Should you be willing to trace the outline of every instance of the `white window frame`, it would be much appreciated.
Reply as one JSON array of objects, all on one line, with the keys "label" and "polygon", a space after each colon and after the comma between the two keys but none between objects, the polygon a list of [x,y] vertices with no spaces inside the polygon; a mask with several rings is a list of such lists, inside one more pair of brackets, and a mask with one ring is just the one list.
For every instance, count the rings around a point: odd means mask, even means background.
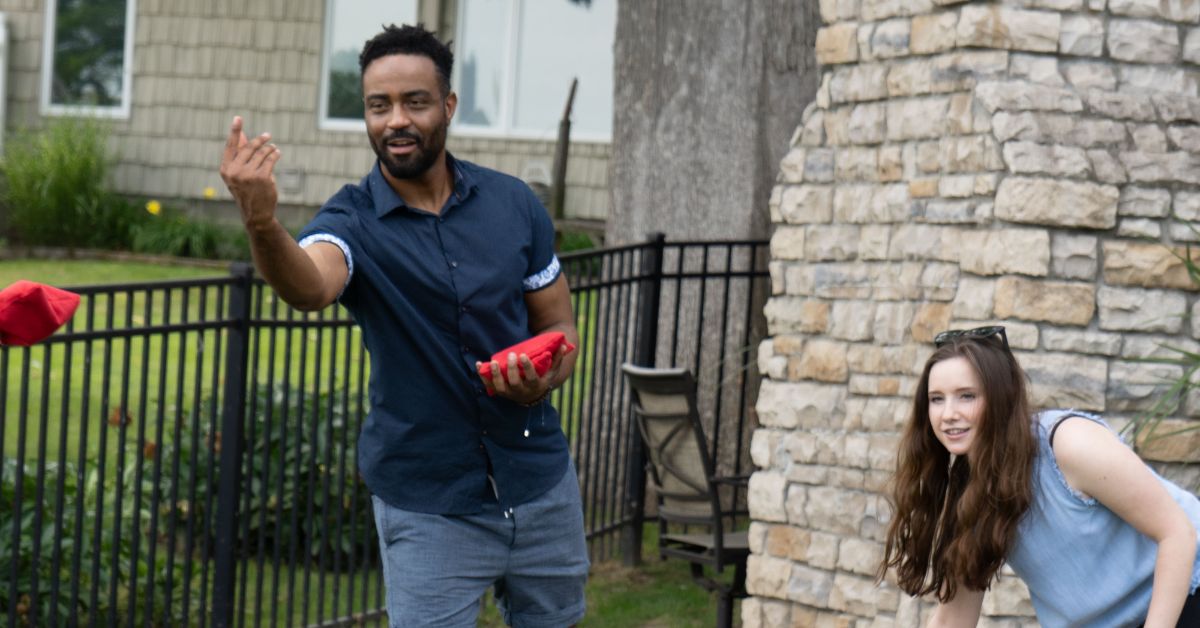
[{"label": "white window frame", "polygon": [[[361,116],[357,119],[341,118],[331,118],[328,114],[328,101],[330,84],[330,60],[332,49],[334,10],[335,0],[325,0],[325,12],[324,31],[321,55],[321,73],[318,92],[318,108],[317,113],[318,129],[323,131],[360,132],[365,132],[366,128],[365,120]],[[421,9],[420,0],[415,5],[415,14],[408,19],[402,20],[397,23],[415,23],[420,17]]]},{"label": "white window frame", "polygon": [[[555,120],[552,130],[540,131],[512,127],[511,114],[516,94],[515,77],[517,70],[520,35],[520,16],[529,0],[507,0],[509,9],[507,36],[505,41],[503,79],[504,92],[501,98],[498,115],[503,124],[488,126],[461,124],[456,121],[451,129],[458,137],[554,141],[557,137],[560,118]],[[582,131],[573,127],[570,139],[572,143],[612,143],[611,134]],[[453,0],[457,2],[455,32],[455,41],[465,41],[463,30],[465,9],[463,0]],[[457,70],[453,75],[453,89],[458,93],[461,75]],[[560,102],[565,105],[570,85],[564,83]]]},{"label": "white window frame", "polygon": [[52,103],[51,98],[54,64],[55,31],[58,0],[45,0],[45,23],[43,35],[41,114],[51,116],[86,116],[106,118],[129,119],[131,110],[134,42],[135,34],[135,19],[137,12],[137,0],[126,0],[125,32],[123,56],[121,104],[117,106],[74,105]]}]

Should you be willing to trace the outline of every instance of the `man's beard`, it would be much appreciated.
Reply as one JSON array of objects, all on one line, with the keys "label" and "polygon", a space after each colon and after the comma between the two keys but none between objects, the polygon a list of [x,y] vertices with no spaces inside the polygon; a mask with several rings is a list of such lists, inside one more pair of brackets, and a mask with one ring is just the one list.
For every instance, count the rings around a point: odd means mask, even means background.
[{"label": "man's beard", "polygon": [[[422,141],[422,136],[417,133],[401,130],[381,136],[376,144],[373,140],[372,147],[381,163],[393,178],[403,180],[418,178],[433,166],[445,145],[448,124],[444,122],[434,128],[427,141]],[[416,144],[416,150],[407,156],[399,157],[390,154],[387,149],[387,142],[398,139],[410,139]]]}]

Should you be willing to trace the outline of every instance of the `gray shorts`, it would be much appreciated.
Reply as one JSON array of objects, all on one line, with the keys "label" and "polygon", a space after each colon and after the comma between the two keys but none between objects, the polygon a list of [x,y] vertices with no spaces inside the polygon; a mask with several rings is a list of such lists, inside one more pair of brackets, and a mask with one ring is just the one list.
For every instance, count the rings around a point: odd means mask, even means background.
[{"label": "gray shorts", "polygon": [[585,609],[584,588],[589,567],[581,501],[573,464],[555,487],[532,501],[515,507],[507,517],[495,501],[486,502],[482,513],[467,515],[434,515],[398,509],[373,496],[376,523],[380,540],[389,624],[406,628],[421,626],[475,626],[481,597],[489,586],[494,586],[497,601],[507,623],[517,628],[564,627],[581,621]]}]

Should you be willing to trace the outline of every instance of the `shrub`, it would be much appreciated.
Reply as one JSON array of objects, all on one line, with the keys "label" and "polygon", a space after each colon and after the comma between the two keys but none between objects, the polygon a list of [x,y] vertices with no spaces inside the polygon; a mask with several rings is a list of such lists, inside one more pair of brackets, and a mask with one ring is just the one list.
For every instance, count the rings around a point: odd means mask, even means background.
[{"label": "shrub", "polygon": [[3,166],[5,199],[15,237],[24,243],[53,246],[116,248],[128,243],[132,227],[144,219],[143,214],[108,190],[107,179],[112,156],[107,148],[108,130],[101,122],[93,119],[58,118],[51,121],[39,132],[19,132],[9,144]]},{"label": "shrub", "polygon": [[174,210],[164,209],[160,215],[153,216],[132,228],[131,248],[134,252],[153,254],[212,259],[250,260],[249,246],[246,234],[242,229],[225,227],[206,222],[193,221]]}]

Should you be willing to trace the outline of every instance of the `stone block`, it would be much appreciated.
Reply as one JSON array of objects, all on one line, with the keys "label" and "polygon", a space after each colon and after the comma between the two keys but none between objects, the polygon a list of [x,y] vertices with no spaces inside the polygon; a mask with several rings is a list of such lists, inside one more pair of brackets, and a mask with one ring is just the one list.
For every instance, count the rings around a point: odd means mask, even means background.
[{"label": "stone block", "polygon": [[1195,192],[1179,191],[1176,195],[1172,214],[1174,218],[1186,221],[1193,221],[1200,220],[1200,194]]},{"label": "stone block", "polygon": [[1018,277],[1001,277],[995,284],[995,317],[1008,318],[1055,323],[1061,325],[1087,326],[1095,313],[1095,286],[1090,284],[1032,280]]},{"label": "stone block", "polygon": [[1181,150],[1195,153],[1200,151],[1200,126],[1192,125],[1173,125],[1167,128],[1167,135],[1172,147]]},{"label": "stone block", "polygon": [[1097,61],[1060,61],[1061,71],[1069,84],[1079,90],[1093,90],[1114,91],[1118,83],[1116,72],[1110,65]]},{"label": "stone block", "polygon": [[1005,143],[1003,147],[1003,156],[1010,172],[1021,174],[1041,174],[1050,176],[1079,178],[1088,176],[1092,167],[1083,148],[1069,146],[1040,144],[1031,142],[1014,141]]},{"label": "stone block", "polygon": [[829,605],[832,609],[851,613],[861,616],[873,617],[878,614],[877,602],[879,591],[873,579],[853,576],[842,573],[836,573],[834,577],[834,585],[830,592]]},{"label": "stone block", "polygon": [[810,382],[780,382],[764,379],[755,408],[762,426],[789,429],[801,427],[810,428],[830,425],[835,419],[843,414],[847,395],[845,386],[821,384]]},{"label": "stone block", "polygon": [[828,148],[815,148],[807,151],[804,168],[806,181],[813,183],[831,183],[834,179],[834,161],[835,150]]},{"label": "stone block", "polygon": [[858,246],[859,259],[866,261],[886,260],[891,236],[891,227],[886,225],[862,225],[860,233],[860,238]]},{"label": "stone block", "polygon": [[823,27],[818,31],[815,44],[817,61],[823,65],[829,65],[856,62],[858,58],[857,32],[859,23],[853,22],[833,24]]},{"label": "stone block", "polygon": [[778,430],[759,428],[752,433],[750,448],[751,459],[758,468],[767,469],[775,467],[779,455],[785,432]]},{"label": "stone block", "polygon": [[1116,233],[1120,237],[1125,238],[1146,239],[1159,240],[1162,235],[1162,226],[1159,221],[1153,219],[1137,218],[1125,218],[1119,222]]},{"label": "stone block", "polygon": [[995,210],[996,216],[1009,221],[1043,225],[1103,229],[1115,227],[1119,190],[1114,186],[1089,183],[1026,177],[1009,177],[1002,181],[997,192]]},{"label": "stone block", "polygon": [[832,325],[829,333],[832,338],[848,341],[867,341],[872,340],[876,305],[873,301],[857,300],[840,300],[834,302],[832,306]]},{"label": "stone block", "polygon": [[910,49],[913,54],[932,54],[950,50],[955,47],[958,16],[957,12],[947,11],[930,14],[917,15],[912,18],[910,40]]},{"label": "stone block", "polygon": [[1196,96],[1197,92],[1197,77],[1187,71],[1182,67],[1177,67],[1173,64],[1163,65],[1121,64],[1117,66],[1119,86],[1120,91],[1130,93],[1167,93]]},{"label": "stone block", "polygon": [[909,215],[909,202],[907,185],[901,183],[874,186],[870,185],[841,185],[834,190],[834,214],[838,222],[847,223],[879,224],[905,221]]},{"label": "stone block", "polygon": [[883,546],[878,543],[856,538],[847,538],[841,541],[838,553],[837,569],[861,575],[873,577],[882,558]]},{"label": "stone block", "polygon": [[1194,23],[1200,20],[1200,4],[1193,0],[1161,0],[1157,1],[1135,0],[1108,0],[1108,9],[1112,14],[1132,17],[1149,18],[1157,18],[1165,20],[1189,23]]},{"label": "stone block", "polygon": [[911,28],[910,19],[892,19],[876,24],[870,36],[869,43],[870,54],[874,58],[885,59],[909,55]]},{"label": "stone block", "polygon": [[[1164,462],[1175,462],[1193,464],[1200,462],[1200,430],[1196,429],[1196,422],[1173,419],[1165,419],[1158,426],[1154,433],[1145,432],[1139,437],[1138,452],[1143,459]],[[1168,437],[1161,436],[1162,434],[1172,434]]]},{"label": "stone block", "polygon": [[896,228],[888,252],[888,258],[894,260],[935,260],[949,262],[957,262],[959,254],[960,229],[951,227],[915,224],[904,224]]},{"label": "stone block", "polygon": [[877,343],[890,344],[899,344],[905,339],[915,311],[913,304],[905,302],[882,302],[877,305],[873,331],[873,337]]},{"label": "stone block", "polygon": [[829,85],[831,100],[836,103],[859,102],[885,99],[888,95],[887,80],[890,69],[889,65],[878,63],[863,63],[855,65],[835,68],[832,74]]},{"label": "stone block", "polygon": [[753,595],[786,600],[788,587],[792,572],[792,562],[787,559],[756,555],[752,555],[748,558],[746,583],[747,591]]},{"label": "stone block", "polygon": [[747,491],[747,502],[753,520],[768,522],[787,522],[787,511],[785,505],[785,499],[788,483],[786,478],[781,472],[773,471],[756,471],[750,478]]},{"label": "stone block", "polygon": [[806,151],[802,148],[794,147],[781,159],[780,166],[780,174],[777,180],[782,183],[802,183],[804,179],[804,167],[806,156]]},{"label": "stone block", "polygon": [[1072,353],[1063,354],[1053,353],[1021,353],[1017,357],[1029,378],[1031,403],[1036,407],[1065,408],[1099,411],[1105,411],[1105,394],[1107,386],[1107,359],[1085,357]]},{"label": "stone block", "polygon": [[766,555],[794,560],[802,560],[807,553],[810,537],[810,532],[788,525],[774,525],[769,528],[766,539]]},{"label": "stone block", "polygon": [[916,263],[902,263],[898,265],[892,264],[872,266],[867,272],[872,289],[871,296],[878,301],[916,300],[921,298],[922,292],[919,284],[924,264]]},{"label": "stone block", "polygon": [[1109,378],[1110,382],[1107,392],[1108,411],[1123,412],[1151,411],[1157,402],[1167,395],[1173,384],[1183,376],[1183,368],[1177,365],[1136,362],[1113,361],[1110,365]]},{"label": "stone block", "polygon": [[878,161],[879,149],[874,147],[849,147],[836,150],[835,155],[835,178],[841,182],[874,181],[878,174]]},{"label": "stone block", "polygon": [[1050,256],[1049,235],[1045,230],[1033,229],[998,229],[985,231],[968,231],[963,233],[960,254],[962,270],[978,275],[1022,274],[1032,276],[1044,276],[1048,275]]},{"label": "stone block", "polygon": [[858,535],[858,524],[865,514],[867,498],[865,493],[830,487],[814,486],[808,488],[808,498],[804,508],[809,525],[813,530],[846,536]]},{"label": "stone block", "polygon": [[887,145],[879,148],[878,169],[876,175],[876,179],[881,182],[897,182],[902,180],[904,167],[902,155],[902,147],[898,145]]},{"label": "stone block", "polygon": [[886,109],[885,105],[878,103],[859,104],[853,108],[848,121],[847,138],[851,143],[860,144],[877,144],[883,141],[885,136]]},{"label": "stone block", "polygon": [[1194,64],[1200,64],[1200,28],[1188,28],[1186,32],[1184,40],[1182,55],[1184,61]]},{"label": "stone block", "polygon": [[1176,61],[1180,52],[1179,32],[1176,26],[1145,20],[1111,19],[1108,24],[1107,35],[1107,46],[1111,57],[1118,60],[1139,63],[1170,63]]},{"label": "stone block", "polygon": [[995,281],[969,276],[962,276],[959,280],[956,294],[952,303],[952,317],[959,319],[987,319],[993,316]]},{"label": "stone block", "polygon": [[957,31],[957,46],[1009,49],[1042,52],[1053,52],[1057,50],[1061,27],[1061,16],[1056,13],[1023,10],[990,4],[984,5],[971,3],[961,8]]},{"label": "stone block", "polygon": [[846,382],[848,375],[848,371],[846,363],[846,343],[824,340],[813,340],[807,343],[801,357],[797,377],[825,382]]},{"label": "stone block", "polygon": [[942,172],[947,173],[993,171],[1002,170],[1004,165],[998,145],[990,134],[982,135],[943,137],[939,144],[939,164]]},{"label": "stone block", "polygon": [[1123,93],[1095,90],[1091,90],[1083,93],[1087,107],[1090,112],[1110,118],[1148,122],[1157,120],[1158,113],[1151,96],[1146,93]]},{"label": "stone block", "polygon": [[1182,223],[1172,222],[1168,224],[1168,233],[1170,239],[1178,243],[1195,243],[1200,242],[1200,223],[1192,222],[1186,222]]},{"label": "stone block", "polygon": [[1181,330],[1187,307],[1187,301],[1184,295],[1176,291],[1118,288],[1102,286],[1098,293],[1097,300],[1100,312],[1100,329],[1111,331],[1128,331],[1177,333]]},{"label": "stone block", "polygon": [[856,264],[832,263],[817,264],[797,265],[785,269],[785,281],[789,294],[798,294],[814,296],[825,299],[854,298],[870,298],[874,288],[872,268]]},{"label": "stone block", "polygon": [[1121,184],[1128,181],[1128,176],[1122,163],[1107,150],[1095,149],[1086,152],[1092,164],[1092,168],[1098,181],[1111,184]]},{"label": "stone block", "polygon": [[1139,124],[1131,122],[1127,124],[1128,129],[1135,146],[1138,151],[1150,153],[1167,153],[1167,136],[1157,124]]},{"label": "stone block", "polygon": [[857,247],[859,239],[859,227],[852,225],[809,225],[807,229],[807,234],[804,240],[805,244],[804,257],[809,261],[841,261],[854,259],[857,254]]},{"label": "stone block", "polygon": [[[1148,288],[1169,288],[1194,291],[1197,287],[1191,279],[1183,260],[1187,253],[1186,247],[1169,248],[1163,244],[1124,240],[1111,240],[1103,243],[1104,273],[1105,283],[1111,286],[1124,286]],[[1200,250],[1192,253],[1193,261],[1200,263]]]},{"label": "stone block", "polygon": [[1103,54],[1104,34],[1104,23],[1101,17],[1082,14],[1071,14],[1063,16],[1061,24],[1059,43],[1059,53],[1067,55],[1098,57]]},{"label": "stone block", "polygon": [[819,5],[819,9],[822,20],[826,23],[831,23],[839,21],[848,21],[857,18],[859,14],[859,0],[820,0]]},{"label": "stone block", "polygon": [[[823,110],[815,110],[811,117],[806,118],[801,131],[799,141],[800,145],[807,147],[822,146],[826,141],[824,130],[824,114]],[[815,106],[815,102],[809,104]]]},{"label": "stone block", "polygon": [[941,137],[949,105],[949,98],[939,96],[926,98],[894,100],[887,103],[886,124],[888,141],[899,141]]},{"label": "stone block", "polygon": [[1011,57],[1009,74],[1011,78],[1027,81],[1032,83],[1057,87],[1061,87],[1066,84],[1058,68],[1058,61],[1056,57],[1039,54],[1013,53]]},{"label": "stone block", "polygon": [[1117,356],[1120,352],[1123,338],[1121,334],[1046,327],[1042,333],[1042,346],[1049,351],[1068,352],[1105,356]]},{"label": "stone block", "polygon": [[850,106],[843,106],[826,110],[824,117],[824,129],[826,137],[826,143],[831,146],[837,146],[844,145],[849,143],[849,118],[852,110]]},{"label": "stone block", "polygon": [[804,227],[778,226],[772,236],[770,242],[771,259],[798,260],[805,259],[805,235],[806,231]]},{"label": "stone block", "polygon": [[1070,279],[1080,279],[1089,280],[1095,278],[1098,266],[1097,247],[1098,239],[1094,236],[1057,233],[1053,236],[1052,253],[1052,271],[1055,276]]},{"label": "stone block", "polygon": [[1188,338],[1159,335],[1127,335],[1123,343],[1121,357],[1130,360],[1138,360],[1168,358],[1179,358],[1178,350],[1194,353],[1200,352],[1200,343]]},{"label": "stone block", "polygon": [[928,263],[921,272],[920,280],[921,296],[924,301],[950,301],[954,298],[960,270],[956,264],[940,263]]},{"label": "stone block", "polygon": [[1171,194],[1167,189],[1135,186],[1125,186],[1121,191],[1118,207],[1118,214],[1122,216],[1161,218],[1168,215],[1171,207]]},{"label": "stone block", "polygon": [[953,306],[949,303],[925,303],[918,306],[909,329],[912,339],[918,342],[932,342],[934,335],[948,328]]},{"label": "stone block", "polygon": [[818,608],[826,608],[830,591],[833,585],[833,575],[829,572],[800,565],[793,565],[786,594],[786,598],[792,601]]},{"label": "stone block", "polygon": [[784,221],[791,224],[826,223],[832,219],[833,197],[833,187],[826,185],[807,185],[788,186],[783,189],[780,202],[780,213]]},{"label": "stone block", "polygon": [[985,81],[976,86],[976,97],[991,114],[997,111],[1053,111],[1073,113],[1083,111],[1083,101],[1074,91],[1066,88],[1053,88],[1024,81]]}]

